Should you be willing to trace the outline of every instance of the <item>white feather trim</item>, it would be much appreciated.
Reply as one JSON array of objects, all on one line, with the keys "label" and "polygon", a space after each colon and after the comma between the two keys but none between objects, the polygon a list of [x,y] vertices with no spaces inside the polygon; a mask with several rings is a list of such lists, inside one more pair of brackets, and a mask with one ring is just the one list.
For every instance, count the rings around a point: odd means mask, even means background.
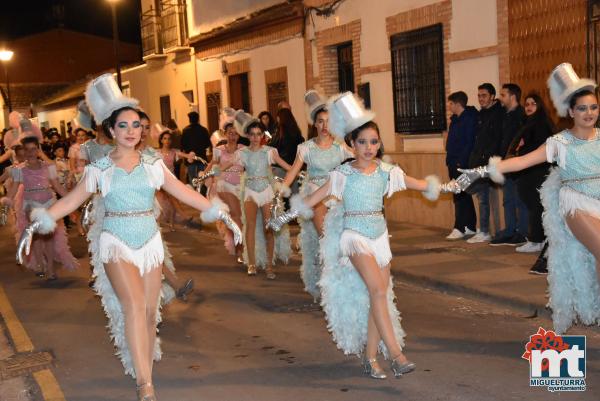
[{"label": "white feather trim", "polygon": [[30,219],[40,224],[38,231],[41,234],[47,234],[51,233],[55,230],[56,226],[56,222],[48,212],[45,208],[34,208],[30,215]]},{"label": "white feather trim", "polygon": [[441,189],[441,182],[438,176],[434,175],[430,175],[424,178],[427,183],[427,189],[422,193],[425,198],[431,201],[436,201],[439,197]]},{"label": "white feather trim", "polygon": [[286,185],[282,182],[276,182],[275,186],[277,191],[282,194],[282,196],[287,198],[290,197],[291,193],[291,191],[290,187]]},{"label": "white feather trim", "polygon": [[108,232],[104,231],[100,234],[100,259],[103,263],[116,262],[122,260],[130,263],[136,266],[140,271],[140,275],[142,276],[151,270],[161,265],[164,260],[164,249],[160,233],[158,230],[151,239],[142,247],[138,249],[132,249],[117,237]]},{"label": "white feather trim", "polygon": [[[101,259],[100,244],[100,238],[105,210],[103,198],[95,194],[92,201],[93,205],[94,222],[88,231],[89,251],[91,255],[91,263],[93,267],[93,275],[95,279],[94,289],[100,297],[103,308],[108,319],[108,328],[110,333],[110,337],[116,348],[116,354],[123,365],[125,373],[135,378],[135,372],[131,356],[125,334],[125,321],[122,309],[119,301],[106,274],[103,263]],[[154,353],[153,357],[154,361],[159,361],[162,355],[159,338],[157,338],[154,347]],[[160,302],[157,306],[156,325],[161,321],[160,308]],[[161,291],[161,297],[165,295]]]},{"label": "white feather trim", "polygon": [[549,304],[552,310],[552,317],[554,329],[557,334],[563,334],[574,324],[579,321],[587,325],[595,325],[600,323],[600,288],[597,277],[595,257],[579,242],[575,239],[566,224],[561,211],[565,206],[561,204],[563,198],[559,168],[554,168],[542,186],[540,191],[542,203],[544,207],[543,220],[544,229],[549,241],[548,258],[548,279],[550,299]]},{"label": "white feather trim", "polygon": [[392,259],[392,255],[389,243],[389,236],[387,230],[376,239],[372,239],[350,230],[345,230],[342,234],[340,240],[340,249],[341,255],[348,257],[360,254],[366,254],[374,256],[378,265],[382,268],[388,265]]},{"label": "white feather trim", "polygon": [[488,166],[488,170],[491,180],[497,183],[502,184],[504,183],[505,179],[504,175],[500,172],[498,171],[497,166],[502,160],[499,156],[494,156],[489,159]]},{"label": "white feather trim", "polygon": [[556,162],[561,168],[565,168],[566,164],[567,146],[561,139],[563,136],[559,134],[549,137],[546,141],[546,156],[547,162],[552,163]]},{"label": "white feather trim", "polygon": [[244,201],[250,200],[257,204],[258,207],[261,207],[273,201],[274,193],[272,187],[268,186],[264,191],[258,192],[252,190],[247,187],[244,190]]},{"label": "white feather trim", "polygon": [[290,198],[290,209],[298,212],[301,218],[306,219],[311,219],[313,216],[313,212],[312,208],[307,205],[304,200],[300,194],[296,194]]},{"label": "white feather trim", "polygon": [[337,110],[335,103],[343,94],[338,94],[331,97],[327,102],[327,108],[329,111],[329,119],[328,124],[329,132],[333,134],[337,138],[343,141],[346,135],[346,123],[343,117],[343,114]]},{"label": "white feather trim", "polygon": [[392,196],[395,193],[406,189],[405,174],[403,170],[399,166],[395,165],[389,171],[389,179],[387,184],[386,193],[388,198]]},{"label": "white feather trim", "polygon": [[219,217],[220,211],[229,212],[229,208],[220,198],[216,197],[212,199],[210,208],[202,212],[200,216],[203,222],[207,223],[211,223],[216,221]]},{"label": "white feather trim", "polygon": [[600,219],[600,200],[592,198],[567,186],[562,186],[559,192],[560,213],[562,216],[573,215],[578,210],[582,211],[595,217]]}]

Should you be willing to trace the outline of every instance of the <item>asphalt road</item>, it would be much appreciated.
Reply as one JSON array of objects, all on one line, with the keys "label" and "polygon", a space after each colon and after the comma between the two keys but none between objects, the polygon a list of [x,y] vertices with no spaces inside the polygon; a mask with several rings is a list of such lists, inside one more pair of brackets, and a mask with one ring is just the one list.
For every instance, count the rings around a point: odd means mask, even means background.
[{"label": "asphalt road", "polygon": [[[296,256],[289,267],[280,267],[277,281],[269,281],[262,275],[249,278],[224,251],[221,241],[211,232],[182,229],[167,235],[180,277],[194,277],[196,290],[187,303],[176,301],[164,309],[160,334],[164,350],[163,360],[154,367],[154,380],[159,401],[260,401],[449,400],[600,400],[600,330],[575,328],[569,334],[587,334],[587,391],[580,393],[549,393],[546,388],[529,388],[529,365],[521,356],[528,338],[540,327],[551,328],[549,320],[524,316],[503,307],[448,295],[400,282],[396,288],[403,326],[407,333],[405,353],[418,365],[417,371],[400,379],[374,380],[362,375],[358,358],[343,355],[332,342],[321,310],[303,290],[297,271],[299,260]],[[37,350],[51,350],[55,358],[53,372],[68,401],[135,400],[134,382],[123,374],[105,329],[106,321],[98,300],[87,286],[88,268],[85,244],[81,238],[72,236],[72,246],[82,265],[76,273],[59,272],[60,280],[51,285],[14,265],[13,258],[14,243],[6,228],[0,228],[0,242],[4,251],[0,257],[0,281],[11,303]],[[35,389],[33,399],[43,399]]]}]

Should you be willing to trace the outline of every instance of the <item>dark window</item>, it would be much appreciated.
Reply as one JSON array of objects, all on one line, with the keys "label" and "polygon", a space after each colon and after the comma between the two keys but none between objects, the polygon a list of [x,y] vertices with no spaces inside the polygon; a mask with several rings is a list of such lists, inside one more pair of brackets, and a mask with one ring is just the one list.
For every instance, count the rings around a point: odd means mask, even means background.
[{"label": "dark window", "polygon": [[442,24],[425,28],[393,35],[391,41],[392,72],[394,103],[395,131],[399,133],[415,133],[438,132],[446,129],[445,97],[443,47],[443,37]]},{"label": "dark window", "polygon": [[212,133],[218,129],[219,129],[219,113],[221,102],[221,92],[215,92],[206,94],[207,110],[207,115],[208,131]]},{"label": "dark window", "polygon": [[352,43],[350,42],[337,46],[338,73],[339,91],[342,92],[350,91],[354,92],[354,72],[352,48]]},{"label": "dark window", "polygon": [[229,82],[230,107],[237,109],[242,109],[247,112],[251,113],[250,103],[249,88],[248,73],[241,73],[243,74],[229,75]]},{"label": "dark window", "polygon": [[166,96],[162,96],[161,95],[160,100],[161,123],[164,125],[168,125],[167,124],[171,118],[170,96],[168,95]]}]

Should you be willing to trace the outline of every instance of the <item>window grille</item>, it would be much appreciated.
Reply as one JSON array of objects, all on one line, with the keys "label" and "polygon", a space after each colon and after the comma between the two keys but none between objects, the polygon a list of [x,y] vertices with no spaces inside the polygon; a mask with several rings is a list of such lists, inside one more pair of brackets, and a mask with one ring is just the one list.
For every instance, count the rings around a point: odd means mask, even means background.
[{"label": "window grille", "polygon": [[417,133],[438,132],[446,129],[445,95],[442,24],[438,24],[421,29],[405,32],[391,36],[392,73],[395,127],[396,133]]}]

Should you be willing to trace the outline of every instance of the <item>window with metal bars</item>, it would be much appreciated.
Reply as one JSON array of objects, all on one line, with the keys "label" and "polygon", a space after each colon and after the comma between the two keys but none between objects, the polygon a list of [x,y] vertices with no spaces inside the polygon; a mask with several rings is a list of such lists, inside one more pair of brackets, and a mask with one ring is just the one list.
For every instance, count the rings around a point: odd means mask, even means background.
[{"label": "window with metal bars", "polygon": [[420,29],[401,33],[391,36],[391,50],[395,132],[404,134],[437,132],[446,130],[445,94],[442,25],[439,24]]}]

